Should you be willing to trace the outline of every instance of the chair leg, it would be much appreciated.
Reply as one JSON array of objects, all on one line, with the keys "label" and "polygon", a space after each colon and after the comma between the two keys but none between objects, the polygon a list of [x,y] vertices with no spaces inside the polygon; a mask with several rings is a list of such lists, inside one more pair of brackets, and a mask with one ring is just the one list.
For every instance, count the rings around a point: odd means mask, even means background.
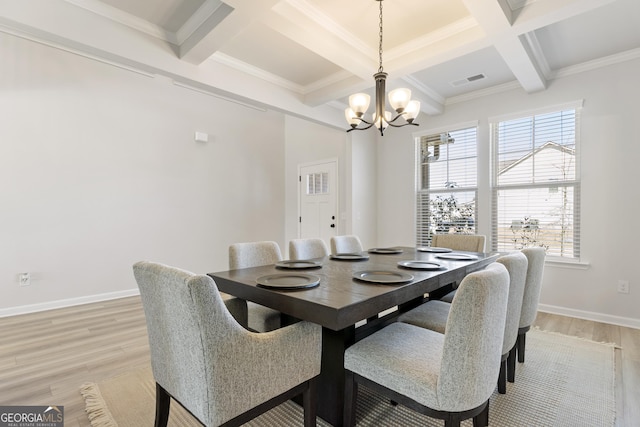
[{"label": "chair leg", "polygon": [[171,398],[164,388],[157,383],[156,384],[156,407],[155,420],[154,427],[167,427],[170,408],[170,404]]},{"label": "chair leg", "polygon": [[317,378],[312,378],[308,383],[308,387],[303,393],[304,424],[304,427],[316,427],[317,423]]},{"label": "chair leg", "polygon": [[518,335],[517,342],[516,344],[517,346],[518,363],[523,363],[525,362],[525,358],[526,336],[526,332],[523,333]]},{"label": "chair leg", "polygon": [[487,427],[489,424],[489,401],[487,401],[486,405],[482,412],[475,417],[473,419],[473,427]]},{"label": "chair leg", "polygon": [[500,366],[498,382],[498,392],[501,394],[506,394],[507,368],[507,360],[505,359],[500,362]]},{"label": "chair leg", "polygon": [[343,418],[343,425],[346,427],[351,427],[355,426],[356,408],[357,397],[358,389],[358,385],[355,381],[353,372],[346,370],[345,373],[345,391],[344,402],[345,402]]},{"label": "chair leg", "polygon": [[515,381],[516,358],[516,354],[517,352],[516,348],[517,344],[510,350],[507,360],[507,380],[512,383],[516,382]]}]

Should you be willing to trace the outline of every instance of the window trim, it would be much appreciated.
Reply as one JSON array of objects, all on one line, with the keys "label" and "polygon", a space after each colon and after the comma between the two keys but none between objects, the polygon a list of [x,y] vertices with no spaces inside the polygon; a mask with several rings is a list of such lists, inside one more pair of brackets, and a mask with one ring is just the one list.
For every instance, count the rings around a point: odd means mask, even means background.
[{"label": "window trim", "polygon": [[497,151],[496,129],[501,122],[521,119],[568,110],[575,110],[576,122],[575,131],[575,171],[577,179],[558,182],[562,186],[569,186],[574,188],[575,194],[573,211],[577,227],[574,231],[574,240],[576,233],[579,237],[577,246],[575,247],[577,254],[572,257],[565,257],[553,255],[547,255],[547,262],[558,266],[563,265],[580,266],[585,269],[589,264],[583,261],[580,249],[582,245],[581,222],[581,189],[580,140],[580,118],[584,100],[575,101],[496,116],[488,117],[490,146],[490,181],[491,207],[490,218],[491,222],[490,245],[491,249],[495,251],[498,245],[496,224],[498,207],[497,192],[502,190],[547,188],[551,185],[538,183],[530,184],[506,184],[498,186],[497,181],[496,161]]},{"label": "window trim", "polygon": [[[414,193],[414,205],[415,225],[414,236],[416,243],[420,241],[418,234],[419,232],[419,200],[421,194],[449,194],[459,192],[475,192],[475,199],[476,201],[474,210],[475,220],[474,226],[477,233],[478,225],[478,198],[479,188],[478,175],[476,178],[476,187],[457,187],[454,189],[440,189],[428,191],[421,188],[421,179],[422,175],[420,169],[421,143],[420,141],[421,137],[435,134],[448,133],[471,128],[475,128],[476,134],[476,164],[478,164],[480,147],[480,128],[478,119],[473,121],[460,122],[455,124],[431,128],[424,130],[412,133],[415,151],[414,162],[415,171],[414,172],[415,184]],[[479,174],[478,168],[476,173]]]}]

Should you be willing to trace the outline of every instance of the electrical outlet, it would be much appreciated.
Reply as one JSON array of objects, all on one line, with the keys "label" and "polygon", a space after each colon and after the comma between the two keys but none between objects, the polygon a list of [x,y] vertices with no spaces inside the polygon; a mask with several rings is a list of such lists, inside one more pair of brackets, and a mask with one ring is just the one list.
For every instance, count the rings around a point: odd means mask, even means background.
[{"label": "electrical outlet", "polygon": [[20,273],[19,276],[19,280],[20,286],[28,286],[31,284],[30,281],[30,273],[28,272],[24,273]]},{"label": "electrical outlet", "polygon": [[618,283],[617,292],[619,293],[628,294],[629,292],[629,281],[625,280],[619,280]]}]

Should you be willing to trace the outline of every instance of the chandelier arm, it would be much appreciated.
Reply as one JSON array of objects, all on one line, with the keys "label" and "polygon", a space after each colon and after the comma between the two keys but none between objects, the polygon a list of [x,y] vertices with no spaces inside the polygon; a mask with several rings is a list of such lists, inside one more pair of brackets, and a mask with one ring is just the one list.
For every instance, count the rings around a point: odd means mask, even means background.
[{"label": "chandelier arm", "polygon": [[394,122],[401,117],[406,114],[406,112],[402,112],[400,113],[391,120],[389,121],[386,122],[390,124],[393,122]]},{"label": "chandelier arm", "polygon": [[346,132],[350,132],[354,130],[366,130],[370,128],[374,125],[373,123],[363,122],[368,124],[368,126],[361,128],[356,127],[348,129]]},{"label": "chandelier arm", "polygon": [[397,127],[402,127],[410,125],[416,126],[420,126],[418,125],[420,124],[412,122],[410,123],[406,122],[408,123],[398,124],[388,123],[389,126],[399,128]]}]

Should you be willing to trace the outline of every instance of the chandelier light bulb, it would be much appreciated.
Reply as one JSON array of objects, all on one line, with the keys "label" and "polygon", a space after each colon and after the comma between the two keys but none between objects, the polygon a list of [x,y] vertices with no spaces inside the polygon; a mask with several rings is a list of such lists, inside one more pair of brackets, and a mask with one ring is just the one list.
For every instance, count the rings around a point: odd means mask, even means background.
[{"label": "chandelier light bulb", "polygon": [[349,96],[349,105],[356,117],[361,117],[367,110],[369,106],[370,102],[370,95],[363,93],[357,93]]},{"label": "chandelier light bulb", "polygon": [[345,111],[345,117],[349,125],[353,128],[354,128],[358,125],[360,121],[357,117],[354,111],[350,108],[346,108]]},{"label": "chandelier light bulb", "polygon": [[405,120],[410,123],[414,122],[413,121],[418,115],[420,111],[420,102],[418,101],[413,100],[408,103],[408,104],[405,109]]},{"label": "chandelier light bulb", "polygon": [[411,99],[411,90],[404,88],[398,88],[390,92],[388,96],[391,107],[398,113],[403,112],[409,103]]}]

